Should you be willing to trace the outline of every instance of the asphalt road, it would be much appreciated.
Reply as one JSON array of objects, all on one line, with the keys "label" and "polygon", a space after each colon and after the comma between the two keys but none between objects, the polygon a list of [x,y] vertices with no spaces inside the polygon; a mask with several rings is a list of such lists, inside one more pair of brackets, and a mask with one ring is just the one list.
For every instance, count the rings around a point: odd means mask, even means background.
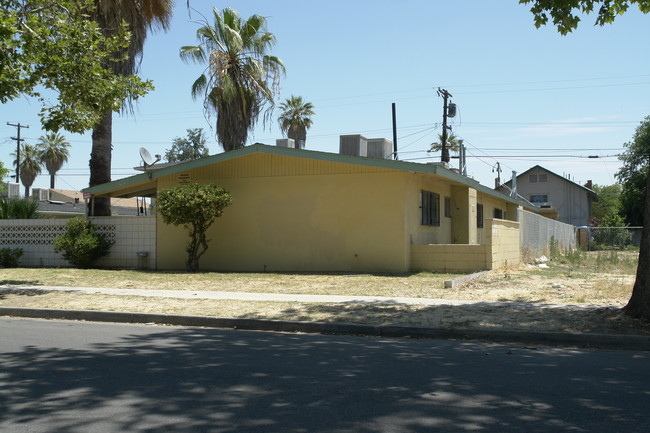
[{"label": "asphalt road", "polygon": [[207,329],[0,318],[0,431],[13,433],[210,432],[361,432],[399,433],[431,431],[450,432],[646,432],[650,423],[650,354],[549,348],[530,348],[485,343],[294,334]]}]

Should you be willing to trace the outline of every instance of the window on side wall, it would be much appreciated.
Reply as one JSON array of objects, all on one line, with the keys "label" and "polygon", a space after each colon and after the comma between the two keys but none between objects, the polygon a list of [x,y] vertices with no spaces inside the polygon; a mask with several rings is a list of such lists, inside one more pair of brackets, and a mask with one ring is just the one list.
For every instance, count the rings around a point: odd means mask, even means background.
[{"label": "window on side wall", "polygon": [[451,198],[449,197],[445,197],[444,200],[444,216],[448,218],[451,218],[452,216],[451,205]]},{"label": "window on side wall", "polygon": [[531,198],[528,200],[532,203],[537,204],[543,204],[548,202],[548,195],[544,194],[538,194],[536,195],[532,195],[528,196]]},{"label": "window on side wall", "polygon": [[483,218],[483,205],[481,204],[477,204],[477,226],[478,228],[482,228],[484,227]]},{"label": "window on side wall", "polygon": [[502,209],[496,208],[494,210],[494,218],[500,219],[504,219],[504,213]]},{"label": "window on side wall", "polygon": [[438,194],[429,191],[421,190],[421,225],[430,226],[440,226],[440,198]]}]

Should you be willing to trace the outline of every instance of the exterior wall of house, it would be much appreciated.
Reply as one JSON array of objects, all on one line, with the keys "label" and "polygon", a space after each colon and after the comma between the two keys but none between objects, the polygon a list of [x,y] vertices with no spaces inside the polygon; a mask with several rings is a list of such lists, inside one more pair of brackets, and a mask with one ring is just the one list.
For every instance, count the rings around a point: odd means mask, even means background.
[{"label": "exterior wall of house", "polygon": [[[452,243],[453,208],[452,193],[452,183],[443,179],[419,174],[408,175],[409,181],[404,191],[408,220],[409,234],[411,243],[416,244],[448,244]],[[422,210],[421,195],[421,191],[427,191],[438,195],[439,203],[439,225],[423,225],[421,220],[422,216],[421,214]],[[445,216],[445,198],[448,198],[451,205],[451,217]]]},{"label": "exterior wall of house", "polygon": [[[215,183],[227,189],[233,197],[233,203],[209,230],[210,247],[200,260],[201,270],[254,271],[336,271],[407,272],[410,267],[410,244],[404,194],[410,176],[406,173],[379,167],[361,167],[356,165],[266,154],[254,154],[195,169],[190,172],[160,178],[158,188],[163,189],[184,182]],[[184,228],[166,225],[158,220],[158,269],[181,269],[185,268],[187,233]]]},{"label": "exterior wall of house", "polygon": [[588,220],[591,214],[591,209],[592,200],[588,192],[582,188],[571,182],[539,168],[532,170],[524,176],[517,178],[517,192],[527,200],[531,201],[532,196],[547,196],[548,200],[548,204],[557,210],[559,214],[558,221],[577,226],[588,225]]},{"label": "exterior wall of house", "polygon": [[[509,219],[516,220],[517,216],[517,212],[508,212],[507,202],[486,194],[484,193],[478,193],[476,201],[477,206],[482,205],[483,209],[483,219],[482,223],[483,227],[478,227],[478,214],[473,223],[477,228],[477,232],[476,243],[481,244],[485,244],[488,236],[489,236],[486,221],[493,218],[502,219]],[[500,217],[495,213],[496,209],[500,211]]]},{"label": "exterior wall of house", "polygon": [[485,220],[484,228],[486,240],[484,244],[476,245],[441,244],[417,245],[411,245],[411,271],[464,272],[473,272],[494,269],[509,265],[515,265],[520,263],[519,231],[520,226],[518,222],[490,218]]},{"label": "exterior wall of house", "polygon": [[[212,242],[199,264],[202,270],[253,271],[333,271],[408,272],[411,268],[412,244],[485,244],[484,229],[477,229],[477,202],[483,203],[485,220],[492,218],[494,208],[507,209],[507,202],[440,176],[376,167],[260,153],[203,166],[158,179],[158,190],[184,183],[216,183],[232,193],[233,204],[207,233]],[[158,269],[181,269],[185,268],[187,235],[185,229],[168,226],[158,221]],[[422,224],[422,191],[437,196],[439,217],[435,224]],[[517,218],[515,211],[508,217]],[[445,213],[447,201],[449,215]]]}]

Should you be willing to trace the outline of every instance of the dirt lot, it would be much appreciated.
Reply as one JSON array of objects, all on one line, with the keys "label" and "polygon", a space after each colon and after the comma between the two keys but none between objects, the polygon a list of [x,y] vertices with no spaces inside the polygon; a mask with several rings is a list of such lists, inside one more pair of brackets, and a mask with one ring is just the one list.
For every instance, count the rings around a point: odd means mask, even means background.
[{"label": "dirt lot", "polygon": [[[404,275],[279,274],[177,273],[63,269],[0,269],[0,285],[11,285],[19,289],[0,291],[0,306],[87,309],[293,320],[308,320],[386,324],[408,324],[460,328],[489,328],[609,333],[632,333],[650,335],[650,324],[630,319],[619,311],[629,298],[636,268],[636,254],[609,252],[567,255],[550,262],[498,271],[458,288],[444,290],[443,281],[458,275],[423,273]],[[27,285],[153,289],[241,291],[250,292],[352,295],[429,298],[477,301],[474,305],[455,306],[443,305],[439,306],[377,305],[365,303],[325,304],[290,302],[267,302],[166,299],[135,296],[86,295],[77,293],[39,292],[19,288]]]}]

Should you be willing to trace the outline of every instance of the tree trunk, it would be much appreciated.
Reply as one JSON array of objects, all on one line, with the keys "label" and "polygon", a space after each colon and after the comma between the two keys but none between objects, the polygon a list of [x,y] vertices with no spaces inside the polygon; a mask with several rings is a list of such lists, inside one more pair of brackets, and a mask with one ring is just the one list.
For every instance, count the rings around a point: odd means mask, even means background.
[{"label": "tree trunk", "polygon": [[650,285],[649,276],[650,268],[650,202],[649,198],[650,186],[650,176],[648,174],[646,184],[646,192],[643,221],[643,225],[641,237],[639,257],[635,283],[633,289],[632,295],[628,303],[624,308],[624,312],[628,315],[637,318],[643,318],[650,321]]},{"label": "tree trunk", "polygon": [[[111,181],[112,136],[112,111],[105,113],[98,124],[93,131],[92,136],[92,146],[91,157],[89,162],[90,170],[90,179],[89,186],[93,186],[109,182]],[[111,216],[110,202],[110,198],[100,197],[94,197],[94,216]]]},{"label": "tree trunk", "polygon": [[55,174],[50,174],[50,188],[53,189],[55,188]]}]

